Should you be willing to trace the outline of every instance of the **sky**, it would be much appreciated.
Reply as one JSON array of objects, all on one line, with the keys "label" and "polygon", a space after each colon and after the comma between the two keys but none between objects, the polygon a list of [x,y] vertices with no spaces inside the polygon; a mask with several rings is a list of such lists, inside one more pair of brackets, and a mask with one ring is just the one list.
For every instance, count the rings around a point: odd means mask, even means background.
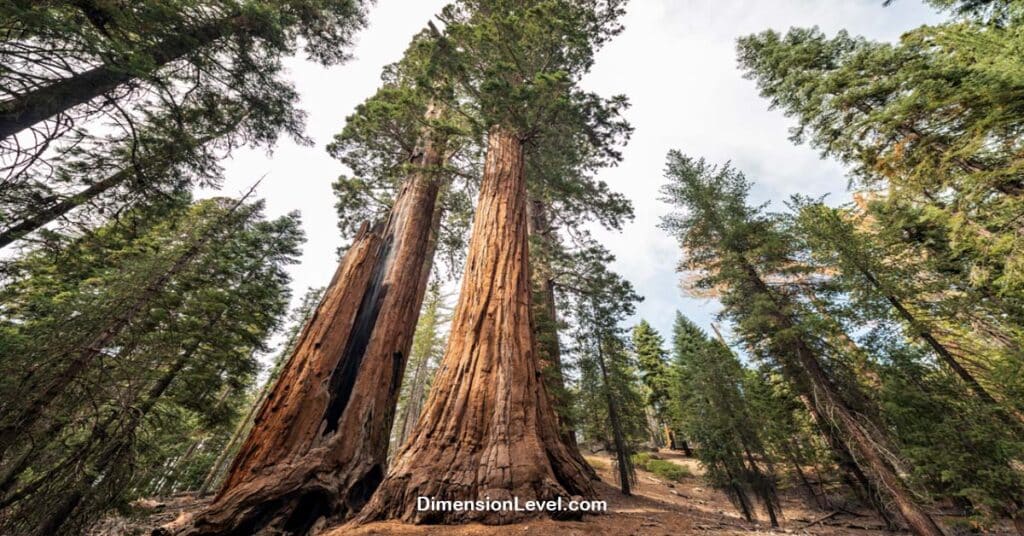
[{"label": "sky", "polygon": [[[598,53],[594,69],[583,81],[584,88],[608,96],[624,93],[633,103],[626,116],[636,130],[618,167],[602,171],[599,177],[632,200],[637,217],[620,232],[595,233],[617,258],[612,268],[631,282],[643,299],[632,322],[645,318],[668,340],[677,309],[707,330],[719,308],[715,301],[684,297],[675,268],[681,258],[675,240],[656,227],[660,217],[671,209],[658,200],[666,154],[671,148],[716,163],[730,161],[753,182],[752,203],[770,202],[777,210],[791,194],[826,195],[831,204],[849,200],[843,166],[820,157],[815,149],[790,143],[787,132],[794,122],[769,105],[736,67],[735,39],[768,29],[817,26],[829,36],[842,29],[876,40],[896,41],[905,31],[941,20],[941,16],[917,0],[900,0],[883,9],[881,0],[631,0],[624,21],[625,31]],[[300,263],[291,268],[295,302],[307,288],[327,285],[337,265],[336,249],[341,245],[331,184],[347,170],[324,150],[352,110],[379,87],[381,67],[398,60],[413,35],[446,4],[446,0],[378,0],[371,9],[368,27],[359,35],[351,62],[327,68],[298,57],[287,60],[288,75],[301,95],[301,107],[308,113],[307,133],[316,143],[306,147],[283,139],[270,153],[265,149],[238,150],[224,163],[226,181],[219,192],[203,192],[203,196],[241,193],[262,176],[256,195],[265,199],[269,218],[300,210],[307,238]]]}]

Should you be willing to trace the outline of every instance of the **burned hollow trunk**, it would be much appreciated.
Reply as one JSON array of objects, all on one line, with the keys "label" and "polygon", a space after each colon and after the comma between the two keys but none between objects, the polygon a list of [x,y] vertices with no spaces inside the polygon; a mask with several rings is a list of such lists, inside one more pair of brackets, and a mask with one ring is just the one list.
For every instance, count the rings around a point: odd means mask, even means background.
[{"label": "burned hollow trunk", "polygon": [[386,222],[361,230],[347,252],[314,315],[306,325],[294,351],[234,461],[219,494],[205,511],[162,527],[162,533],[198,534],[306,534],[323,519],[340,520],[359,510],[383,479],[389,440],[399,388],[424,293],[422,270],[429,267],[433,215],[440,186],[432,171],[441,159],[430,145],[420,155],[421,168],[402,185]]},{"label": "burned hollow trunk", "polygon": [[528,257],[525,184],[523,172],[523,145],[516,133],[496,126],[489,133],[488,148],[461,293],[453,317],[448,345],[417,427],[398,454],[384,482],[358,518],[361,523],[390,517],[418,523],[459,523],[475,521],[493,524],[509,523],[544,512],[492,511],[443,511],[419,510],[417,496],[445,500],[550,500],[577,495],[594,496],[591,481],[563,441],[551,401],[539,369],[530,299],[531,284]]}]

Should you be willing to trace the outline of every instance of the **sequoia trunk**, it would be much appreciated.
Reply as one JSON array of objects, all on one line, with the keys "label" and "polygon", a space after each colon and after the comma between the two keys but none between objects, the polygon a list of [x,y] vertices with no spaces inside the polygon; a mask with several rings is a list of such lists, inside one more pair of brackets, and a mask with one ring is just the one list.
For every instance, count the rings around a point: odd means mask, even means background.
[{"label": "sequoia trunk", "polygon": [[209,508],[190,519],[184,518],[162,528],[164,533],[197,534],[305,534],[322,519],[342,519],[361,508],[383,479],[389,439],[399,388],[425,289],[422,271],[431,266],[423,260],[430,255],[432,224],[440,184],[431,170],[440,163],[439,153],[428,143],[418,162],[424,167],[402,185],[387,221],[371,229],[363,227],[342,261],[321,303],[305,328],[276,385],[258,413],[253,428],[234,461],[222,489]]},{"label": "sequoia trunk", "polygon": [[475,521],[500,525],[542,513],[418,510],[417,496],[443,500],[545,500],[576,495],[594,496],[590,479],[563,441],[549,395],[542,379],[537,359],[530,302],[531,283],[528,260],[526,208],[522,142],[515,133],[496,126],[490,131],[485,165],[460,297],[454,313],[448,345],[417,428],[398,454],[387,477],[358,519],[363,522],[392,517],[416,523],[455,523]]}]

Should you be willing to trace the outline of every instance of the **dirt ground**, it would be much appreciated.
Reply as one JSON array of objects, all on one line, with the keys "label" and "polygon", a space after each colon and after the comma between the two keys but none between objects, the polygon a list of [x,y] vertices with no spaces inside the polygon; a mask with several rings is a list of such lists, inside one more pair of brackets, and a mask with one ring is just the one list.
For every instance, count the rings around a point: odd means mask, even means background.
[{"label": "dirt ground", "polygon": [[[869,511],[853,507],[839,495],[831,497],[836,504],[846,506],[841,510],[824,512],[812,506],[802,489],[788,488],[779,490],[783,510],[779,528],[771,529],[763,511],[756,512],[761,518],[755,523],[746,522],[722,492],[706,486],[701,477],[702,469],[699,463],[676,452],[662,450],[655,456],[686,467],[692,473],[680,482],[670,482],[638,468],[638,481],[632,496],[624,496],[612,485],[611,460],[605,455],[585,456],[603,479],[596,486],[601,499],[608,501],[608,511],[603,514],[586,516],[580,521],[536,520],[513,525],[493,526],[474,524],[455,526],[420,526],[391,522],[375,523],[358,527],[342,525],[323,531],[324,536],[431,536],[502,536],[506,535],[537,536],[557,535],[578,536],[601,535],[615,536],[636,535],[664,536],[673,535],[803,534],[835,536],[899,535],[905,533],[885,531],[881,521]],[[173,519],[181,512],[195,510],[206,502],[188,497],[179,497],[149,504],[157,510],[145,520],[129,520],[118,517],[109,518],[91,531],[89,536],[107,536],[131,534],[148,534],[152,528]],[[1016,534],[1007,524],[986,530],[985,534],[1012,536]],[[939,517],[948,523],[954,519]],[[947,534],[961,534],[950,529]]]},{"label": "dirt ground", "polygon": [[747,523],[722,492],[707,487],[701,479],[702,469],[699,462],[675,452],[662,450],[656,456],[688,468],[692,475],[677,483],[666,481],[646,471],[637,469],[638,482],[631,496],[624,496],[610,483],[614,482],[609,457],[601,455],[585,457],[596,468],[603,481],[596,485],[601,498],[608,502],[608,512],[601,515],[588,515],[581,521],[563,521],[541,520],[500,527],[479,525],[447,526],[415,526],[392,522],[376,523],[360,527],[340,526],[328,531],[329,536],[409,535],[482,536],[508,535],[541,536],[554,534],[572,536],[607,535],[648,535],[652,536],[690,534],[722,535],[745,534],[798,534],[839,535],[900,534],[885,531],[882,523],[865,512],[854,515],[842,513],[817,521],[829,513],[810,508],[799,490],[782,490],[783,514],[779,528],[772,530],[763,512],[758,512],[764,519],[756,523]]}]

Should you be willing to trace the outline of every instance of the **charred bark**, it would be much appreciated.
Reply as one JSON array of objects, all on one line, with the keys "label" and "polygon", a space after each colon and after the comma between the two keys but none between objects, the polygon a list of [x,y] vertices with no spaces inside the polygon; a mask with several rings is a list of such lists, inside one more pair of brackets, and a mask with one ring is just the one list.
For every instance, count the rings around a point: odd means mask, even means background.
[{"label": "charred bark", "polygon": [[219,495],[206,511],[158,529],[158,533],[199,534],[306,534],[323,519],[343,519],[360,509],[383,479],[390,433],[401,380],[425,289],[423,271],[431,266],[423,261],[430,255],[431,232],[439,186],[432,169],[441,162],[438,152],[428,145],[417,162],[423,167],[402,185],[386,222],[361,230],[343,259],[321,303],[303,331],[282,375],[257,415],[254,426],[235,459]]},{"label": "charred bark", "polygon": [[528,257],[526,205],[522,142],[514,132],[495,126],[489,134],[487,155],[460,297],[454,313],[448,346],[419,423],[369,504],[357,518],[361,523],[390,517],[418,523],[457,523],[475,521],[493,524],[511,523],[526,516],[544,515],[537,512],[417,511],[416,496],[448,500],[508,500],[514,496],[524,500],[545,500],[576,495],[594,496],[590,480],[563,440],[537,361],[530,298],[531,286]]}]

